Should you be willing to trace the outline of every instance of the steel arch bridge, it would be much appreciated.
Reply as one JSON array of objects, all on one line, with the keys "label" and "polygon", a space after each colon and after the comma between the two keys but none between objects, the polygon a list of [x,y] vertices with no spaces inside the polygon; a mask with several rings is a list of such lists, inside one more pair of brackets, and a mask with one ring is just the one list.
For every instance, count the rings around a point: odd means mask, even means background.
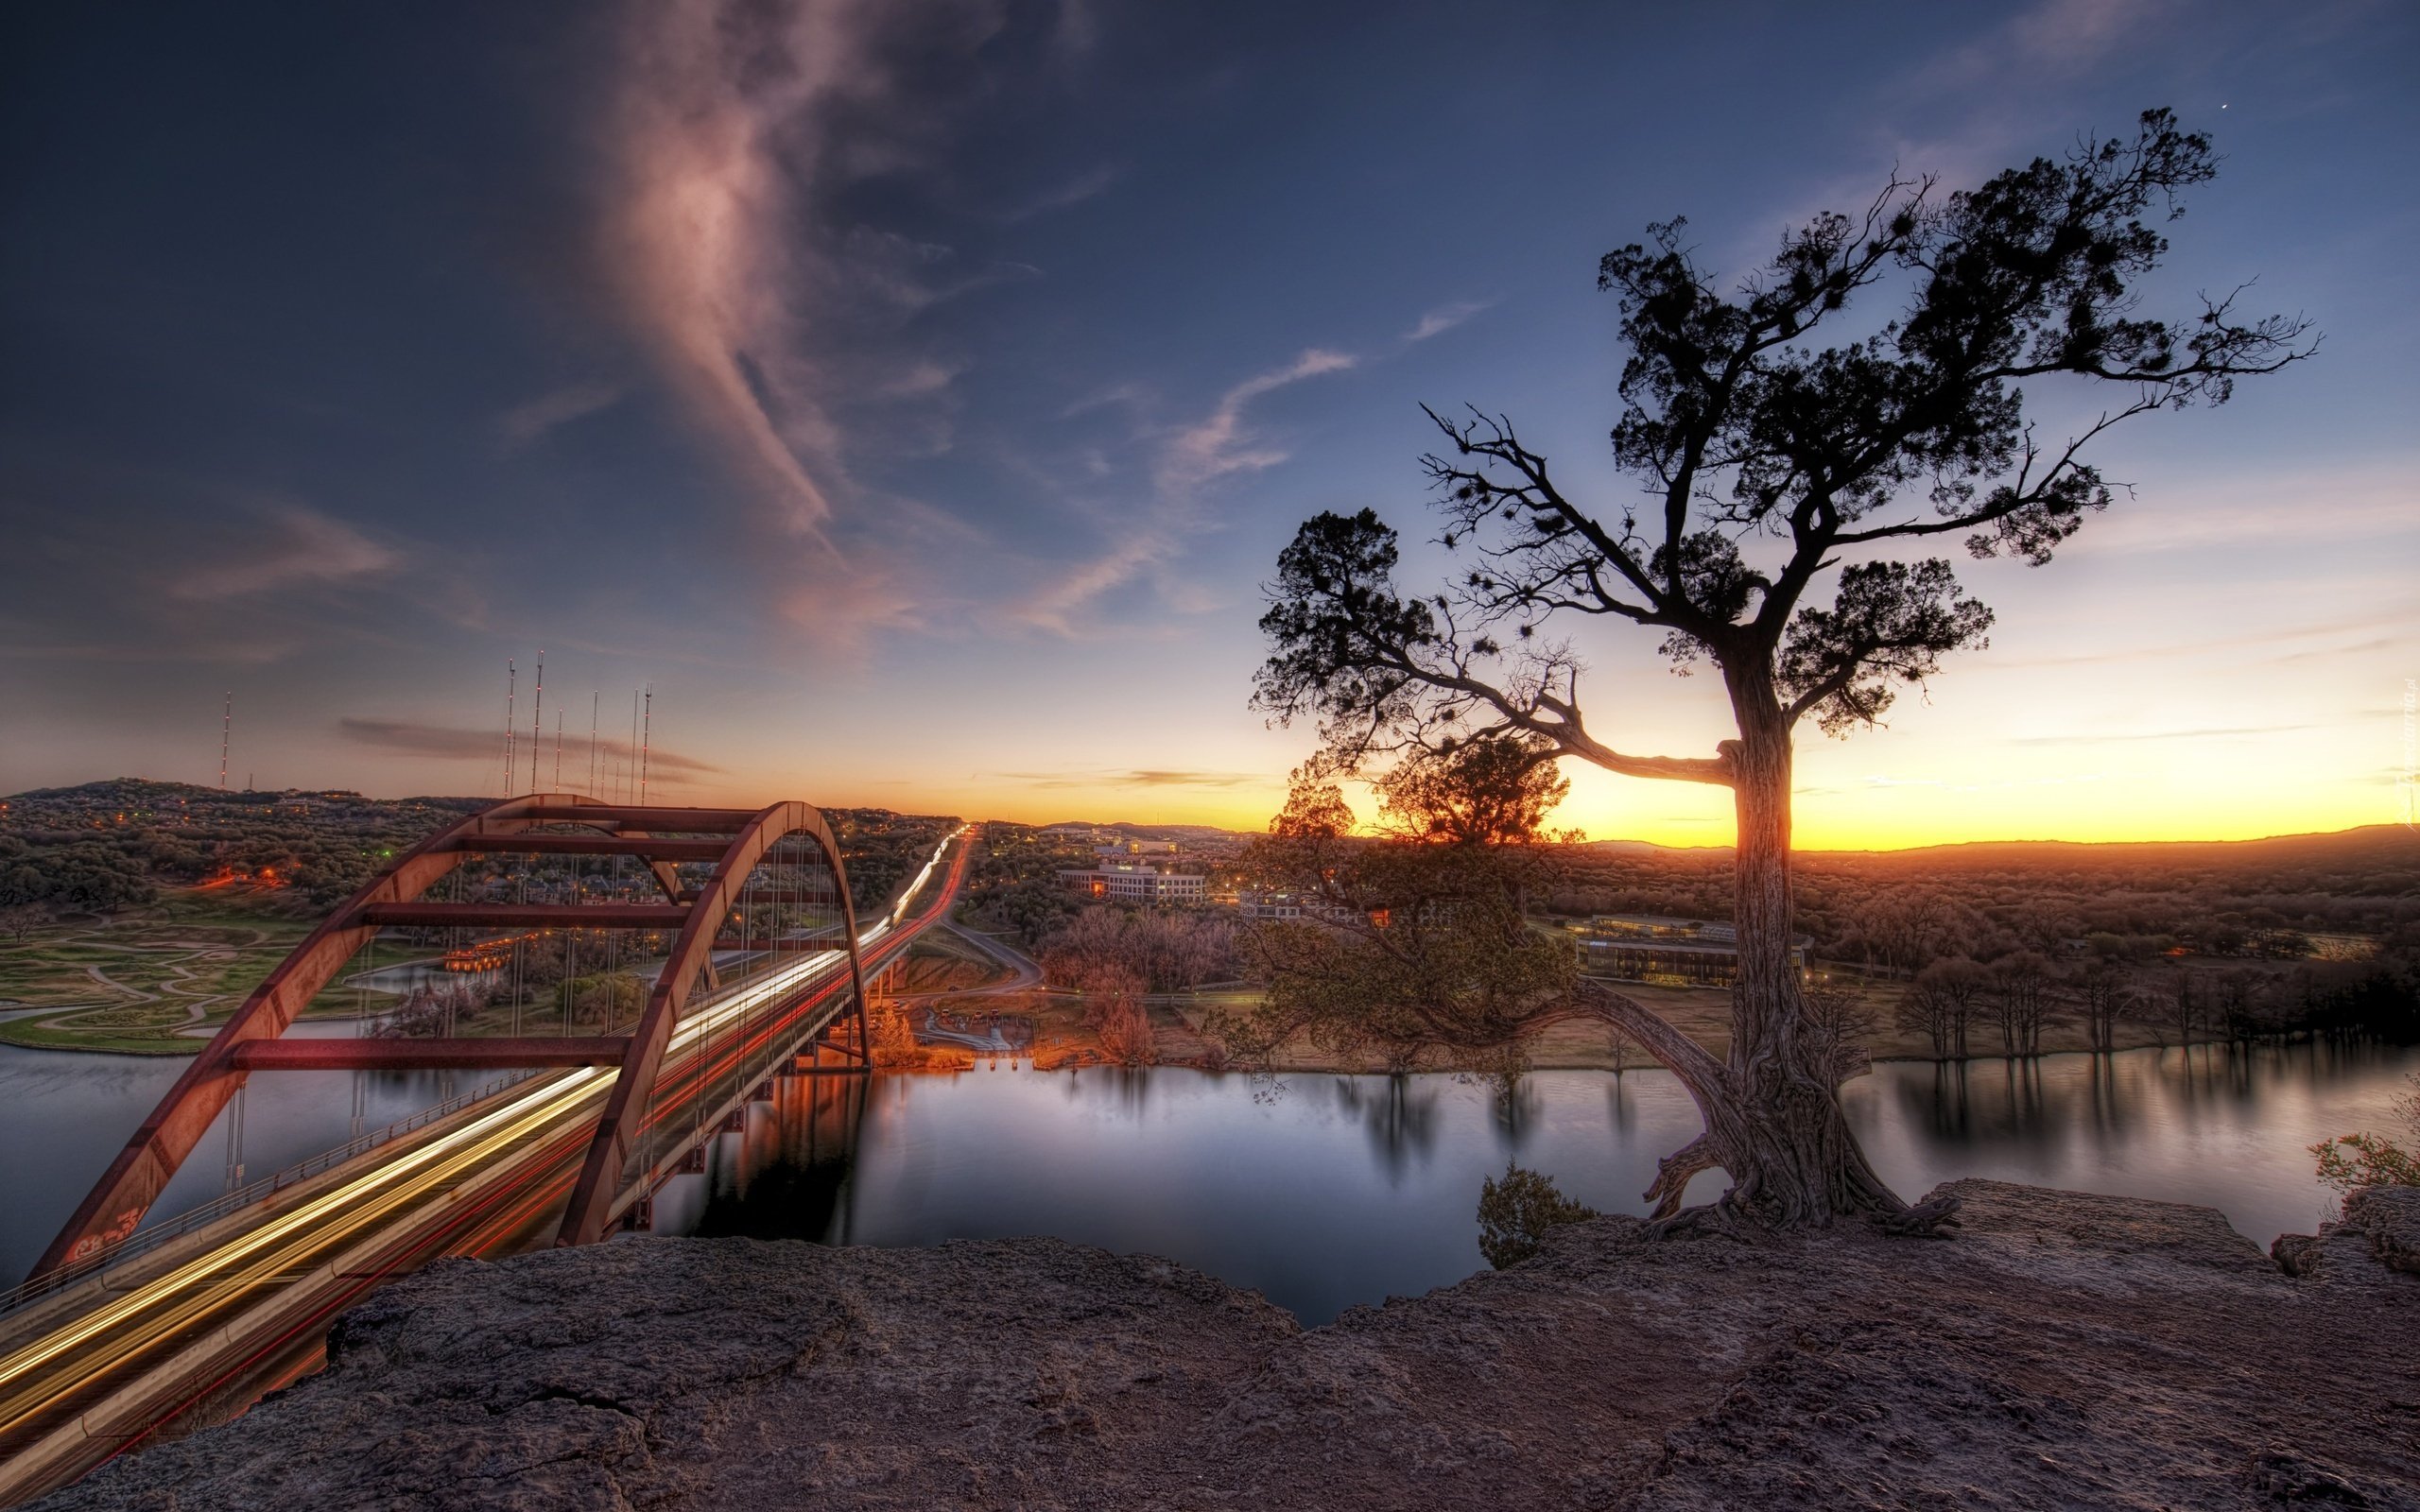
[{"label": "steel arch bridge", "polygon": [[[866,1069],[865,976],[858,932],[838,840],[821,810],[800,801],[778,802],[757,810],[631,806],[573,794],[539,793],[503,800],[440,833],[394,860],[320,925],[256,988],[142,1123],[38,1263],[35,1279],[85,1263],[130,1234],[204,1135],[253,1074],[294,1070],[618,1068],[556,1236],[561,1246],[599,1240],[631,1200],[629,1181],[666,1052],[698,987],[717,985],[713,954],[717,945],[762,951],[774,941],[717,939],[753,869],[794,835],[809,842],[830,867],[845,944],[857,1070]],[[387,926],[672,931],[675,937],[633,1028],[627,1034],[577,1037],[289,1040],[282,1037],[302,1010]],[[433,885],[465,865],[494,855],[637,858],[654,877],[661,902],[594,904],[425,902]],[[712,863],[711,875],[692,890],[676,869],[683,863]]]}]

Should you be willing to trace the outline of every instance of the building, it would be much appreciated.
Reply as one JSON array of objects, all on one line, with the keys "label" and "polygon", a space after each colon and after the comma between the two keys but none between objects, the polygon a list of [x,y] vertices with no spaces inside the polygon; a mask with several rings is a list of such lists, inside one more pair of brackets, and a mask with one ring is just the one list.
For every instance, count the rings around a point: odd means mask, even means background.
[{"label": "building", "polygon": [[1104,860],[1091,868],[1059,870],[1062,882],[1079,895],[1107,902],[1160,905],[1199,905],[1207,902],[1208,880],[1203,874],[1130,861]]},{"label": "building", "polygon": [[[1738,973],[1736,927],[1729,923],[1654,916],[1621,915],[1594,917],[1584,925],[1573,926],[1584,973],[1657,985],[1728,987]],[[1811,936],[1793,936],[1790,954],[1792,964],[1803,972]]]},{"label": "building", "polygon": [[1326,911],[1324,906],[1287,892],[1273,892],[1246,889],[1239,892],[1237,898],[1239,913],[1244,919],[1252,921],[1299,920],[1306,917],[1318,917]]},{"label": "building", "polygon": [[1386,910],[1364,916],[1348,907],[1311,896],[1288,892],[1243,889],[1236,897],[1239,913],[1246,921],[1320,921],[1335,923],[1365,918],[1384,928]]},{"label": "building", "polygon": [[1179,844],[1172,840],[1149,840],[1129,838],[1096,846],[1096,854],[1105,862],[1117,858],[1148,856],[1172,860],[1179,854]]}]

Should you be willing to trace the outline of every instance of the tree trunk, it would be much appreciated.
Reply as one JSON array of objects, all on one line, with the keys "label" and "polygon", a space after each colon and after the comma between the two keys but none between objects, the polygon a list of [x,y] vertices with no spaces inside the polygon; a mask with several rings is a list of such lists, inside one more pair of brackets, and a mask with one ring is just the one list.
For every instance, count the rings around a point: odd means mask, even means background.
[{"label": "tree trunk", "polygon": [[1690,1086],[1706,1122],[1706,1135],[1668,1162],[1651,1194],[1659,1198],[1659,1215],[1677,1209],[1681,1188],[1695,1170],[1720,1165],[1734,1181],[1720,1207],[1783,1227],[1824,1226],[1837,1215],[1865,1215],[1896,1227],[1926,1230],[1945,1219],[1949,1209],[1912,1211],[1876,1176],[1846,1122],[1837,1094],[1841,1068],[1807,1021],[1792,945],[1794,912],[1790,870],[1792,748],[1789,730],[1765,665],[1726,671],[1741,738],[1724,745],[1733,768],[1737,833],[1735,867],[1737,972],[1734,987],[1729,1058],[1708,1087]]}]

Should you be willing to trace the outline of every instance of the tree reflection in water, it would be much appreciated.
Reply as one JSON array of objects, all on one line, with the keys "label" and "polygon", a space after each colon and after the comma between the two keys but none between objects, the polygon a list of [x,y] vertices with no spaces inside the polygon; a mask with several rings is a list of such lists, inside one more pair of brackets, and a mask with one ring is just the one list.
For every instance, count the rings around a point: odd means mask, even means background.
[{"label": "tree reflection in water", "polygon": [[[1034,1233],[1173,1259],[1264,1294],[1314,1323],[1350,1306],[1451,1282],[1481,1267],[1472,1207],[1481,1182],[1513,1160],[1599,1211],[1636,1212],[1658,1157],[1695,1132],[1696,1109],[1665,1072],[1531,1071],[1515,1080],[1432,1074],[1350,1076],[1297,1072],[1274,1078],[1167,1068],[788,1078],[714,1145],[709,1172],[659,1198],[659,1229],[891,1245]],[[2387,1122],[2420,1052],[2372,1047],[2264,1047],[2246,1053],[2199,1046],[1951,1065],[1888,1060],[1843,1086],[1843,1104],[1882,1177],[1903,1194],[1917,1197],[1939,1182],[1966,1175],[2216,1206],[2255,1242],[2315,1227],[2331,1196],[2315,1179],[2308,1144]],[[1719,1192],[1722,1177],[1709,1172],[1691,1190],[1699,1201]]]}]

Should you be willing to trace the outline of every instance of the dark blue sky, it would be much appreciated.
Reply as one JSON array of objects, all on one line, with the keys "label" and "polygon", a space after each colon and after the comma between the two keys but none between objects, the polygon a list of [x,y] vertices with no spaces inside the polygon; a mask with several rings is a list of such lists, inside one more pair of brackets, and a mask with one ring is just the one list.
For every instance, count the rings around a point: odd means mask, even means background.
[{"label": "dark blue sky", "polygon": [[[591,690],[610,712],[652,681],[678,799],[806,797],[962,810],[1254,820],[1304,744],[1245,710],[1260,577],[1305,513],[1371,503],[1420,536],[1421,401],[1507,409],[1570,477],[1617,490],[1603,455],[1619,357],[1596,258],[1676,213],[1711,263],[1744,271],[1794,218],[1862,203],[1894,163],[1962,184],[2162,104],[2216,135],[2227,164],[2179,225],[2167,299],[2259,277],[2251,299],[2318,321],[2325,356],[2220,411],[2158,418],[2106,454],[2138,499],[2046,573],[1980,571],[2003,628],[1892,730],[1813,762],[1809,820],[1837,840],[2117,831],[2156,799],[2163,833],[2213,833],[2243,771],[2308,772],[2266,829],[2386,817],[2402,678],[2413,672],[2415,103],[2420,19],[2400,4],[1759,7],[669,4],[18,8],[0,44],[0,790],[114,774],[212,776],[221,693],[237,692],[239,774],[384,792],[495,789],[505,657],[547,653],[549,707],[571,707],[569,769],[584,780]],[[1599,705],[1634,720],[1632,746],[1698,748],[1718,733],[1708,690],[1665,677],[1644,645],[1590,644]],[[1571,816],[1596,832],[1719,840],[1705,799],[1589,780]]]}]

